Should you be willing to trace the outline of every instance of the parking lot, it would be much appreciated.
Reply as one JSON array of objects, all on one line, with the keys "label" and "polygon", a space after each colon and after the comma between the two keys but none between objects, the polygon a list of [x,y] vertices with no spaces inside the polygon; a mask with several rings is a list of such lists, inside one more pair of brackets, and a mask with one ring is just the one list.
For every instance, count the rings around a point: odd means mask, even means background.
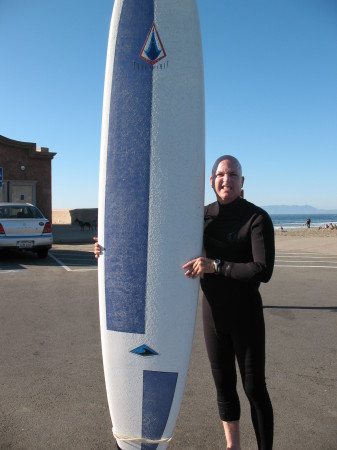
[{"label": "parking lot", "polygon": [[275,263],[275,267],[282,267],[305,268],[311,268],[330,269],[337,270],[337,255],[327,255],[323,253],[302,251],[301,252],[295,251],[278,251],[276,255]]},{"label": "parking lot", "polygon": [[0,273],[13,272],[18,271],[32,267],[61,267],[66,271],[97,271],[97,263],[93,255],[93,244],[82,245],[54,245],[52,249],[49,252],[48,258],[44,259],[38,259],[35,255],[30,252],[7,252],[1,255],[0,256]]},{"label": "parking lot", "polygon": [[50,257],[65,270],[69,272],[78,271],[86,272],[89,271],[97,271],[97,262],[93,256],[93,245],[82,246],[78,249],[71,247],[59,246],[55,246],[50,253]]},{"label": "parking lot", "polygon": [[[0,308],[1,369],[0,374],[0,450],[73,449],[114,449],[103,375],[99,330],[97,283],[97,267],[92,244],[55,245],[46,260],[29,253],[0,254],[0,281],[1,285]],[[288,252],[278,252],[273,280],[260,288],[264,299],[267,336],[267,381],[275,412],[275,449],[314,450],[334,450],[337,438],[336,380],[337,366],[336,349],[337,309],[336,300],[337,278],[337,257],[316,252]],[[169,448],[173,450],[216,450],[224,448],[223,432],[218,417],[214,390],[204,345],[199,301],[197,322],[190,367],[184,397],[173,440]],[[249,407],[239,384],[240,397],[242,401],[242,449],[255,450],[256,446],[249,415]]]}]

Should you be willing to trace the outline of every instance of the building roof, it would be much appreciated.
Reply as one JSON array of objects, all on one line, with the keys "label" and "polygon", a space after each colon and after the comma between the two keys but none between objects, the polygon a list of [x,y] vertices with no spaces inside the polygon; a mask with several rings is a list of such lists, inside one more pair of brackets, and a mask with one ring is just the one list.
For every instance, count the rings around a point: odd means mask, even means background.
[{"label": "building roof", "polygon": [[39,148],[36,147],[36,143],[23,142],[10,139],[0,135],[0,144],[2,144],[13,148],[13,149],[17,148],[18,149],[25,149],[29,152],[29,156],[32,158],[45,159],[53,159],[56,154],[55,152],[49,152],[49,149],[45,147]]}]

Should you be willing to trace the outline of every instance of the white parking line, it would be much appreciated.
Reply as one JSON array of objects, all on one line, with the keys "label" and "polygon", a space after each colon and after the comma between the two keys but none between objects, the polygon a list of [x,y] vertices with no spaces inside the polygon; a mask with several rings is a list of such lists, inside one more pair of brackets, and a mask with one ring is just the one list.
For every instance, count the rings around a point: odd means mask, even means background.
[{"label": "white parking line", "polygon": [[50,252],[49,251],[49,256],[53,259],[62,267],[67,271],[72,271],[69,267],[65,265],[62,261],[57,258]]},{"label": "white parking line", "polygon": [[71,272],[82,272],[93,271],[97,271],[97,268],[83,268],[81,269],[70,269]]},{"label": "white parking line", "polygon": [[83,255],[82,253],[70,252],[62,253],[58,251],[57,250],[57,254],[65,258],[73,258],[75,257],[79,259],[84,259],[93,260],[94,258],[93,254],[91,258],[89,258],[87,254]]},{"label": "white parking line", "polygon": [[318,268],[333,269],[337,269],[337,266],[318,265],[302,265],[284,264],[275,264],[275,267],[284,267],[301,268]]},{"label": "white parking line", "polygon": [[283,260],[276,258],[275,261],[279,262],[292,263],[290,262],[297,263],[336,263],[337,265],[337,261],[329,260]]},{"label": "white parking line", "polygon": [[[71,263],[67,263],[67,265],[61,260],[55,256],[50,252],[49,251],[49,256],[53,259],[62,267],[67,271],[70,272],[78,272],[97,271],[97,267],[80,268],[76,269],[72,269],[71,266],[75,267],[79,267],[81,264],[79,263],[75,264]],[[92,259],[82,258],[75,258],[65,257],[62,259],[67,259],[70,261],[92,261]]]},{"label": "white parking line", "polygon": [[336,258],[336,255],[323,256],[325,255],[316,256],[305,254],[289,254],[283,255],[285,254],[279,255],[281,254],[276,254],[276,258],[288,258],[301,257],[301,256],[312,259],[318,259],[331,260],[331,258]]},{"label": "white parking line", "polygon": [[[299,256],[301,255],[310,257],[314,257],[314,255],[317,255],[317,252],[295,252],[283,251],[279,251],[278,253],[277,251],[277,255],[287,255],[291,256],[294,255]],[[332,255],[326,255],[329,256],[334,256]]]},{"label": "white parking line", "polygon": [[[76,257],[69,257],[66,256],[62,257],[62,260],[71,261],[81,261],[79,262],[88,261],[93,262],[93,259],[92,258]],[[57,255],[60,256],[62,255]]]},{"label": "white parking line", "polygon": [[19,271],[22,269],[12,270],[0,269],[0,276],[1,274],[14,273]]},{"label": "white parking line", "polygon": [[331,264],[337,264],[337,255],[325,255],[315,252],[307,252],[303,253],[297,252],[278,252],[275,256],[275,267],[282,267],[305,268],[316,268],[333,269],[337,269],[337,267]]}]

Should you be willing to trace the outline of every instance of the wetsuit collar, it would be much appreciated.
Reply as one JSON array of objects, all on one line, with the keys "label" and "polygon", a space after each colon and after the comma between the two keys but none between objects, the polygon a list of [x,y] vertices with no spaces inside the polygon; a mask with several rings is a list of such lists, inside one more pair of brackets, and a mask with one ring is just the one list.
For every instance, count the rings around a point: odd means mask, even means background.
[{"label": "wetsuit collar", "polygon": [[228,214],[228,212],[236,210],[241,205],[242,199],[243,198],[239,197],[232,202],[228,204],[222,204],[218,202],[219,208],[219,213],[221,214],[223,212],[227,214]]}]

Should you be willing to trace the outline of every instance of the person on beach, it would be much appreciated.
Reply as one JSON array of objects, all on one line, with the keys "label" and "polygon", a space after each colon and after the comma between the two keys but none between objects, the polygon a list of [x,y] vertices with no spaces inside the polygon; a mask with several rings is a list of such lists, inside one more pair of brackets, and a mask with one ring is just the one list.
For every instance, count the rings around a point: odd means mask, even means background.
[{"label": "person on beach", "polygon": [[306,224],[307,228],[310,228],[311,223],[311,219],[308,217],[306,220]]},{"label": "person on beach", "polygon": [[228,449],[240,449],[239,421],[240,417],[240,403],[236,388],[237,377],[235,363],[236,357],[240,370],[243,386],[251,407],[251,415],[259,450],[272,450],[273,438],[273,410],[266,386],[265,377],[265,329],[262,302],[259,290],[260,282],[268,282],[273,271],[275,253],[273,225],[268,213],[240,197],[244,179],[239,161],[231,155],[223,155],[215,161],[210,179],[217,201],[205,207],[204,228],[204,244],[205,256],[201,256],[186,263],[183,267],[186,276],[193,279],[200,276],[203,293],[203,316],[205,340],[217,393],[219,414],[223,424]]},{"label": "person on beach", "polygon": [[[266,386],[265,377],[265,329],[262,302],[259,290],[260,282],[268,282],[272,275],[275,255],[273,223],[266,212],[240,197],[244,179],[239,161],[231,155],[223,155],[215,161],[210,179],[217,201],[205,207],[204,226],[204,247],[205,255],[194,259],[183,265],[186,277],[193,279],[201,276],[201,286],[204,294],[203,301],[203,317],[205,341],[216,389],[219,414],[223,424],[228,449],[241,450],[239,433],[240,403],[236,388],[237,377],[235,363],[237,358],[244,389],[250,403],[252,420],[258,444],[259,450],[271,450],[273,441],[273,410]],[[101,253],[101,248],[95,237],[94,255],[97,259]]]}]

